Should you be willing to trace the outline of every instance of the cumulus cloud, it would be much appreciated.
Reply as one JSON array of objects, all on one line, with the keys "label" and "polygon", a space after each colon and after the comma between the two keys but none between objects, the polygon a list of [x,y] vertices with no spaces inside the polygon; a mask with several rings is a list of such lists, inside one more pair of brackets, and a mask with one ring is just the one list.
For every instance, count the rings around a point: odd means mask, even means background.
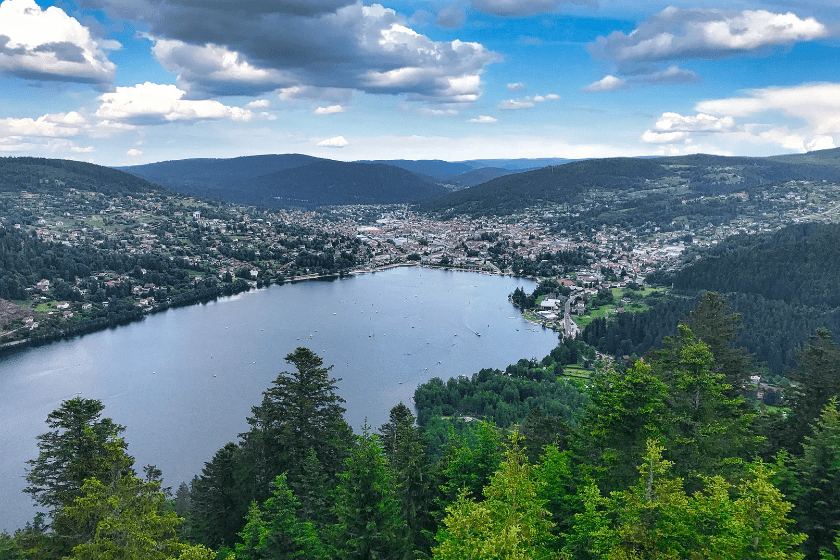
[{"label": "cumulus cloud", "polygon": [[526,90],[526,87],[521,83],[516,82],[518,83],[508,83],[507,86],[507,90],[510,92],[521,92]]},{"label": "cumulus cloud", "polygon": [[253,115],[249,110],[225,105],[215,100],[184,100],[185,92],[174,85],[163,85],[147,82],[131,87],[117,87],[115,92],[104,94],[98,98],[100,105],[94,116],[104,120],[140,124],[159,124],[177,121],[223,120],[246,121],[251,119]]},{"label": "cumulus cloud", "polygon": [[797,42],[814,40],[826,36],[828,32],[825,26],[812,17],[803,19],[791,12],[782,14],[761,10],[727,11],[703,9],[683,9],[669,7],[641,23],[638,27],[628,34],[617,31],[605,37],[600,37],[588,46],[594,58],[614,63],[623,73],[633,73],[653,62],[675,60],[715,58],[756,51],[763,48],[793,44]]},{"label": "cumulus cloud", "polygon": [[627,89],[629,85],[626,80],[612,75],[608,75],[603,78],[581,89],[584,92],[598,92],[611,91],[619,89]]},{"label": "cumulus cloud", "polygon": [[137,157],[142,155],[143,153],[144,152],[138,149],[132,148],[133,149],[129,149],[126,153],[126,155],[133,157]]},{"label": "cumulus cloud", "polygon": [[344,112],[343,106],[339,105],[332,105],[327,107],[319,107],[313,112],[317,115],[324,115],[340,113]]},{"label": "cumulus cloud", "polygon": [[270,107],[270,101],[266,99],[261,99],[250,102],[246,104],[244,108],[249,110],[266,108]]},{"label": "cumulus cloud", "polygon": [[805,121],[812,132],[819,135],[840,133],[840,83],[817,83],[788,87],[775,87],[749,90],[745,96],[705,101],[697,105],[697,111],[741,117],[750,116],[770,112],[779,112],[786,116]]},{"label": "cumulus cloud", "polygon": [[36,119],[28,118],[10,118],[0,119],[0,137],[48,137],[52,138],[59,137],[72,137],[78,135],[87,124],[86,119],[76,111],[67,113],[47,114]]},{"label": "cumulus cloud", "polygon": [[323,140],[317,143],[317,146],[321,147],[338,148],[342,148],[348,146],[349,142],[342,136],[338,136]]},{"label": "cumulus cloud", "polygon": [[452,6],[441,9],[435,21],[436,25],[442,28],[449,29],[457,29],[462,26],[466,18],[466,12],[461,6]]},{"label": "cumulus cloud", "polygon": [[491,124],[497,122],[497,119],[490,116],[485,115],[481,115],[477,117],[469,120],[468,122],[483,124]]},{"label": "cumulus cloud", "polygon": [[657,121],[652,128],[646,131],[642,136],[642,140],[647,143],[668,144],[684,141],[689,143],[692,139],[692,133],[719,133],[736,131],[734,119],[729,116],[719,118],[706,114],[700,113],[695,116],[683,116],[677,113],[665,112]]},{"label": "cumulus cloud", "polygon": [[521,17],[558,11],[562,5],[573,3],[574,4],[597,5],[596,0],[472,0],[472,5],[473,9],[484,13],[508,17]]},{"label": "cumulus cloud", "polygon": [[682,116],[676,113],[664,113],[651,128],[643,134],[642,141],[659,144],[692,143],[697,134],[715,134],[732,141],[773,144],[789,150],[801,152],[835,147],[836,139],[840,137],[840,83],[821,83],[786,87],[775,87],[750,90],[740,97],[704,101],[697,104],[698,115],[694,116]]},{"label": "cumulus cloud", "polygon": [[74,153],[85,153],[90,152],[94,149],[90,146],[82,147],[76,145],[74,139],[87,133],[91,134],[97,132],[97,124],[89,122],[86,117],[75,111],[65,113],[48,114],[35,118],[6,118],[0,119],[0,151],[9,152],[29,152],[37,150],[55,152],[68,150]]},{"label": "cumulus cloud", "polygon": [[192,97],[215,95],[257,95],[262,92],[292,88],[345,88],[372,93],[406,94],[430,103],[464,103],[477,99],[481,93],[479,77],[487,65],[500,60],[500,56],[477,43],[457,41],[434,41],[409,28],[399,14],[378,4],[366,6],[359,1],[339,0],[284,0],[245,2],[166,0],[80,0],[83,7],[103,8],[109,13],[146,23],[149,35],[156,41],[154,52],[164,67],[179,74],[178,86]]},{"label": "cumulus cloud", "polygon": [[113,41],[95,40],[88,29],[57,7],[50,7],[43,11],[33,0],[5,0],[0,5],[0,72],[28,79],[48,80],[100,84],[108,83],[113,79],[116,67],[106,56],[105,51],[119,48],[119,44]]},{"label": "cumulus cloud", "polygon": [[239,53],[222,46],[209,44],[201,45],[192,45],[179,40],[158,39],[152,48],[153,54],[165,69],[178,74],[177,82],[180,87],[194,96],[221,95],[258,95],[295,82],[294,77],[288,73],[268,68],[260,68],[250,63]]}]

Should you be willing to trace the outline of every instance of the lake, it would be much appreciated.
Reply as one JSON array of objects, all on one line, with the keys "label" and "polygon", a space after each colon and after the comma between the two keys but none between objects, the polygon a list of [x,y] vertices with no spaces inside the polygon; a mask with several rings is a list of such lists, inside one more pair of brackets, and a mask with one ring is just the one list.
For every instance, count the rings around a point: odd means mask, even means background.
[{"label": "lake", "polygon": [[526,322],[506,298],[518,285],[531,292],[534,282],[516,278],[412,267],[405,267],[339,279],[296,282],[151,315],[140,322],[22,351],[0,359],[0,465],[3,483],[0,490],[0,530],[12,531],[32,518],[36,510],[30,497],[20,491],[25,485],[26,461],[37,456],[36,436],[46,430],[45,417],[65,400],[78,395],[104,402],[104,415],[127,427],[125,437],[139,471],[144,464],[155,464],[163,471],[165,483],[174,488],[198,474],[219,448],[248,428],[246,418],[279,372],[293,368],[283,358],[300,345],[311,349],[330,365],[346,407],[346,419],[358,434],[365,421],[376,428],[388,420],[389,409],[401,401],[409,404],[415,387],[431,378],[470,375],[485,367],[503,368],[521,358],[544,358],[557,344],[557,334]]}]

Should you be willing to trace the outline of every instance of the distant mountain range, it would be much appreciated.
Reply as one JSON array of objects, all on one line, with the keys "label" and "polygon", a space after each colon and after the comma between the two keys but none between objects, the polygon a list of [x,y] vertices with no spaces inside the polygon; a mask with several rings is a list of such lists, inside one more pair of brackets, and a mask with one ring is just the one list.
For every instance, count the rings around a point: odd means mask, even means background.
[{"label": "distant mountain range", "polygon": [[188,159],[119,168],[127,172],[181,193],[261,206],[313,208],[325,205],[415,203],[423,211],[480,214],[507,214],[541,203],[572,203],[589,190],[665,192],[669,187],[680,187],[684,192],[704,194],[728,194],[767,183],[799,179],[840,181],[840,148],[804,154],[758,158],[697,155],[653,158],[614,158],[585,160],[547,159],[476,160],[458,162],[435,160],[385,160],[354,162],[341,162],[297,154],[251,156],[228,159]]}]

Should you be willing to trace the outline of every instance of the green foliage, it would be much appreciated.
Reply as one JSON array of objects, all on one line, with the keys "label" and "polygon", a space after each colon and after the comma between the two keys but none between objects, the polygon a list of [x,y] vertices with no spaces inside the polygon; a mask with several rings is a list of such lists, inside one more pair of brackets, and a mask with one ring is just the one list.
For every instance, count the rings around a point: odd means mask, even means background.
[{"label": "green foliage", "polygon": [[380,443],[378,435],[368,433],[366,426],[364,433],[356,438],[356,445],[344,463],[346,468],[339,476],[334,510],[338,520],[335,533],[335,543],[338,558],[345,560],[378,560],[410,558],[410,550],[408,546],[406,525],[396,493],[396,482]]},{"label": "green foliage", "polygon": [[191,539],[215,549],[221,546],[233,547],[237,539],[237,534],[243,524],[243,520],[248,507],[248,495],[243,483],[242,451],[235,443],[228,443],[215,454],[211,461],[206,463],[201,475],[194,480],[190,494],[190,507],[187,517],[187,532]]},{"label": "green foliage", "polygon": [[730,395],[743,395],[748,379],[751,358],[744,348],[731,349],[742,327],[740,314],[732,313],[724,298],[715,292],[706,292],[686,321],[686,326],[702,341],[707,345],[714,359],[713,369],[716,374],[723,375],[723,379],[730,387]]},{"label": "green foliage", "polygon": [[104,406],[101,401],[77,397],[63,402],[58,409],[48,414],[46,421],[50,431],[38,436],[39,455],[37,459],[26,461],[31,467],[27,475],[28,486],[24,489],[39,505],[46,506],[54,513],[71,503],[81,494],[84,481],[92,477],[105,481],[115,481],[132,470],[133,458],[124,453],[127,445],[119,436],[126,428],[115,423],[109,418],[100,418]]},{"label": "green foliage", "polygon": [[770,481],[772,470],[761,462],[749,465],[741,482],[734,486],[719,475],[706,478],[702,489],[690,495],[685,492],[682,479],[669,474],[673,463],[662,458],[663,449],[654,439],[648,442],[637,483],[626,490],[613,492],[605,499],[594,484],[583,487],[580,494],[585,510],[575,515],[575,522],[564,551],[577,558],[630,559],[662,558],[685,559],[715,558],[722,560],[762,559],[799,560],[804,557],[796,549],[805,539],[805,534],[789,533],[787,527],[791,522],[786,516],[792,507]]},{"label": "green foliage", "polygon": [[262,506],[252,503],[246,516],[247,522],[240,535],[242,542],[236,544],[236,558],[240,560],[267,560],[282,558],[292,560],[317,560],[325,557],[326,552],[313,522],[304,522],[298,517],[299,504],[286,483],[286,475],[279,475],[272,484],[272,495]]},{"label": "green foliage", "polygon": [[818,329],[798,353],[799,367],[790,373],[791,379],[797,384],[789,392],[788,402],[791,408],[790,421],[790,434],[788,438],[788,446],[796,453],[805,436],[809,433],[811,424],[815,422],[829,401],[840,392],[840,350],[832,340],[831,333],[825,329]]},{"label": "green foliage", "polygon": [[650,365],[641,362],[637,362],[622,374],[608,367],[593,378],[594,383],[590,391],[590,403],[579,422],[573,445],[578,461],[584,465],[584,469],[590,470],[606,488],[620,488],[630,484],[636,475],[635,468],[644,453],[646,442],[649,438],[661,437],[666,422],[668,386],[652,372]]},{"label": "green foliage", "polygon": [[333,475],[340,469],[352,432],[343,418],[343,399],[335,393],[337,380],[328,376],[331,367],[323,367],[323,360],[307,348],[299,347],[284,359],[295,366],[294,372],[281,372],[264,393],[262,404],[252,408],[253,417],[247,418],[252,430],[242,435],[244,439],[243,447],[249,463],[256,500],[261,500],[271,481],[280,473],[287,472],[292,488],[301,475],[301,469],[311,448],[315,450],[318,460],[326,472]]},{"label": "green foliage", "polygon": [[498,467],[502,457],[503,446],[499,434],[494,425],[487,422],[481,422],[476,432],[474,441],[469,441],[463,438],[453,438],[449,443],[446,454],[441,461],[443,483],[441,489],[445,506],[455,501],[466,489],[466,497],[476,500],[481,500],[482,490],[488,483],[491,477]]},{"label": "green foliage", "polygon": [[836,555],[840,552],[835,543],[840,536],[840,413],[837,406],[837,399],[833,398],[824,408],[813,429],[813,435],[805,437],[803,455],[795,461],[799,485],[794,513],[799,529],[809,535],[805,548],[808,558],[816,558],[824,552]]},{"label": "green foliage", "polygon": [[531,410],[540,408],[544,414],[559,417],[568,423],[573,423],[577,414],[586,403],[586,396],[575,384],[558,379],[553,367],[546,368],[535,360],[522,360],[507,367],[504,372],[493,369],[482,369],[470,379],[465,377],[451,378],[445,383],[439,378],[434,378],[416,388],[414,398],[418,413],[418,421],[421,426],[426,426],[434,416],[449,416],[455,414],[489,420],[503,427],[523,422]]},{"label": "green foliage", "polygon": [[652,369],[669,388],[665,401],[669,412],[662,430],[670,450],[669,457],[678,465],[679,473],[685,477],[701,475],[723,474],[754,454],[760,441],[752,432],[753,415],[743,410],[740,397],[729,397],[731,386],[725,383],[724,375],[713,370],[714,358],[707,344],[697,339],[687,326],[680,325],[676,336],[666,339],[664,349],[650,354]]},{"label": "green foliage", "polygon": [[401,403],[392,408],[389,421],[380,428],[384,450],[396,484],[396,497],[400,504],[403,518],[406,522],[408,533],[408,542],[411,549],[429,555],[432,544],[429,537],[436,529],[435,521],[430,511],[433,503],[435,476],[425,453],[425,443],[422,432],[414,425],[415,417],[405,405]]},{"label": "green foliage", "polygon": [[546,560],[561,557],[552,547],[556,537],[551,533],[552,523],[543,501],[539,496],[540,483],[533,478],[533,468],[528,462],[522,450],[518,436],[514,433],[504,454],[504,460],[483,491],[484,501],[478,502],[471,496],[466,488],[460,493],[456,502],[447,508],[447,515],[437,536],[439,546],[434,549],[434,558],[440,560],[461,560],[522,559]]},{"label": "green foliage", "polygon": [[77,541],[82,541],[73,550],[69,558],[76,560],[122,560],[126,559],[161,560],[176,559],[211,560],[216,556],[213,552],[201,546],[191,546],[178,541],[177,529],[182,520],[168,509],[166,496],[161,492],[159,482],[146,482],[127,474],[112,484],[104,484],[95,478],[86,479],[80,495],[57,516],[54,524],[65,529],[74,528]]}]

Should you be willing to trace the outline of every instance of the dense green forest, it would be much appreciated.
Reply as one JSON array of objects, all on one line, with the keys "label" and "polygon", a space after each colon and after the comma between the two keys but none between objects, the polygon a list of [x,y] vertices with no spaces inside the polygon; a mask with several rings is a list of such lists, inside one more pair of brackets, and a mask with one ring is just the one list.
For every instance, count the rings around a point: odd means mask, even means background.
[{"label": "dense green forest", "polygon": [[608,321],[602,318],[594,320],[583,330],[582,339],[603,352],[615,355],[641,355],[658,344],[693,307],[704,290],[723,294],[731,308],[739,313],[744,326],[736,342],[758,358],[774,376],[780,376],[795,364],[796,351],[818,327],[824,327],[833,332],[840,332],[840,297],[836,288],[840,283],[840,224],[805,223],[792,225],[770,234],[734,236],[707,248],[687,247],[684,261],[692,263],[673,272],[661,271],[648,277],[649,284],[672,286],[679,297],[654,305],[649,311],[616,315]]},{"label": "dense green forest", "polygon": [[406,405],[395,405],[385,425],[355,435],[343,419],[343,405],[330,370],[314,352],[302,347],[285,357],[292,368],[279,374],[248,418],[249,430],[210,457],[201,474],[172,493],[161,486],[161,472],[150,464],[138,472],[122,434],[125,428],[106,418],[100,401],[77,398],[66,401],[47,418],[48,431],[39,437],[39,456],[29,461],[26,490],[44,511],[13,535],[0,535],[0,558],[358,559],[646,558],[789,559],[835,558],[840,552],[840,409],[840,350],[825,329],[818,329],[800,349],[784,400],[786,413],[744,401],[752,357],[733,346],[741,325],[720,296],[707,292],[679,328],[637,362],[619,370],[603,362],[587,380],[576,383],[559,378],[564,365],[583,359],[588,347],[581,341],[566,341],[542,361],[523,360],[504,371],[485,369],[468,378],[430,381],[415,393],[419,423]]}]

